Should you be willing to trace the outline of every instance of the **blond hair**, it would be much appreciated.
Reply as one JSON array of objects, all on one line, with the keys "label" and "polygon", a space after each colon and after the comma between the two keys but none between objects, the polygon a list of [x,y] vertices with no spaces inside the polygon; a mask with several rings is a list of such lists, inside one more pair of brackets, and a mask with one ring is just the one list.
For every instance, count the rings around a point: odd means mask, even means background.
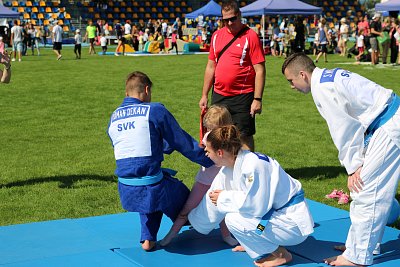
[{"label": "blond hair", "polygon": [[224,106],[216,105],[212,105],[207,111],[203,119],[203,123],[205,127],[209,130],[212,130],[218,127],[229,125],[233,124],[232,118],[230,113],[226,107]]}]

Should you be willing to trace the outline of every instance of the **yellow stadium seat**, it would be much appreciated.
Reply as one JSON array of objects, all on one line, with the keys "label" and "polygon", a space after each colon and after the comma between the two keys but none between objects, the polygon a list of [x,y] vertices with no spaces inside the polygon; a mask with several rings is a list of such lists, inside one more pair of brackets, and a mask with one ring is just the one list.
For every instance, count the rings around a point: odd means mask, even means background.
[{"label": "yellow stadium seat", "polygon": [[63,25],[64,24],[63,20],[59,19],[61,20],[58,20],[58,23],[59,25]]},{"label": "yellow stadium seat", "polygon": [[63,25],[63,31],[65,32],[69,32],[69,28],[66,24],[64,27]]},{"label": "yellow stadium seat", "polygon": [[54,7],[58,7],[59,6],[59,2],[57,1],[53,1],[53,5]]},{"label": "yellow stadium seat", "polygon": [[54,13],[50,16],[54,19],[57,19],[58,17],[58,15]]},{"label": "yellow stadium seat", "polygon": [[89,7],[88,10],[89,13],[94,13],[94,8],[93,7]]},{"label": "yellow stadium seat", "polygon": [[163,5],[162,1],[158,1],[157,4],[158,7],[162,7]]},{"label": "yellow stadium seat", "polygon": [[152,4],[148,1],[146,1],[145,4],[146,7],[150,7],[151,5]]},{"label": "yellow stadium seat", "polygon": [[115,13],[119,13],[120,11],[121,10],[117,7],[115,7],[114,10]]},{"label": "yellow stadium seat", "polygon": [[44,15],[41,13],[38,14],[38,19],[44,19]]},{"label": "yellow stadium seat", "polygon": [[187,6],[186,1],[182,1],[181,5],[182,7],[186,7]]},{"label": "yellow stadium seat", "polygon": [[192,10],[193,12],[192,7],[188,7],[187,10],[187,12],[192,12]]},{"label": "yellow stadium seat", "polygon": [[114,16],[110,13],[108,13],[107,16],[108,19],[112,19],[113,17]]},{"label": "yellow stadium seat", "polygon": [[46,7],[45,12],[48,13],[52,13],[52,11],[51,7]]},{"label": "yellow stadium seat", "polygon": [[50,24],[49,20],[44,20],[43,24],[45,25],[49,25]]},{"label": "yellow stadium seat", "polygon": [[68,12],[65,16],[66,19],[71,19],[71,16]]},{"label": "yellow stadium seat", "polygon": [[46,6],[46,2],[44,1],[40,1],[39,4],[41,7],[45,7]]},{"label": "yellow stadium seat", "polygon": [[144,13],[145,11],[144,7],[140,7],[139,10],[139,12]]},{"label": "yellow stadium seat", "polygon": [[60,7],[59,10],[59,12],[65,12],[65,7]]},{"label": "yellow stadium seat", "polygon": [[151,19],[151,15],[148,13],[146,13],[145,16],[146,19]]},{"label": "yellow stadium seat", "polygon": [[132,13],[133,11],[131,7],[127,7],[126,11],[129,13]]},{"label": "yellow stadium seat", "polygon": [[164,7],[163,11],[165,12],[169,12],[169,8],[168,7]]},{"label": "yellow stadium seat", "polygon": [[134,13],[133,16],[134,19],[137,19],[138,18],[138,14],[136,13]]},{"label": "yellow stadium seat", "polygon": [[37,7],[33,7],[32,10],[33,13],[37,13],[38,11]]},{"label": "yellow stadium seat", "polygon": [[157,13],[157,8],[156,7],[152,7],[151,10],[151,12],[155,13],[156,11]]},{"label": "yellow stadium seat", "polygon": [[126,7],[126,5],[125,1],[121,1],[123,2],[120,2],[121,7]]},{"label": "yellow stadium seat", "polygon": [[32,7],[32,2],[30,1],[26,1],[26,6],[28,7]]},{"label": "yellow stadium seat", "polygon": [[24,13],[23,18],[26,19],[30,19],[30,17],[29,13]]},{"label": "yellow stadium seat", "polygon": [[176,12],[180,13],[181,11],[180,7],[176,7],[175,9],[175,13]]},{"label": "yellow stadium seat", "polygon": [[18,7],[18,12],[20,13],[24,13],[25,11],[24,7]]},{"label": "yellow stadium seat", "polygon": [[18,7],[19,6],[18,1],[12,1],[12,6],[14,7]]},{"label": "yellow stadium seat", "polygon": [[36,25],[36,20],[32,19],[30,21],[31,24]]},{"label": "yellow stadium seat", "polygon": [[94,16],[95,19],[100,19],[100,14],[99,13],[95,13]]},{"label": "yellow stadium seat", "polygon": [[138,7],[136,6],[140,6],[139,5],[137,1],[133,1],[133,6]]},{"label": "yellow stadium seat", "polygon": [[109,7],[113,7],[114,6],[114,2],[113,1],[109,1],[108,4]]},{"label": "yellow stadium seat", "polygon": [[125,19],[126,18],[125,13],[121,13],[120,16],[121,19]]}]

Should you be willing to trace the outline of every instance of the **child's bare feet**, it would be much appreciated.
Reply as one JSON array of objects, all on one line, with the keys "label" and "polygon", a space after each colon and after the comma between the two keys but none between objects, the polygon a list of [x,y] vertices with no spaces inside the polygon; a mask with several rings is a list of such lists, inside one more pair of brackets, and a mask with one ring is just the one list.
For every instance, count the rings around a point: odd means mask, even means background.
[{"label": "child's bare feet", "polygon": [[265,258],[255,261],[254,262],[255,265],[259,267],[272,267],[282,265],[292,261],[292,255],[283,247],[278,247],[278,249]]},{"label": "child's bare feet", "polygon": [[152,251],[150,250],[154,249],[156,243],[155,241],[145,240],[142,244],[142,248],[146,251]]},{"label": "child's bare feet", "polygon": [[335,256],[330,258],[324,259],[324,262],[332,266],[365,266],[363,265],[359,265],[352,262],[351,262],[342,256],[344,255],[338,255],[340,256]]},{"label": "child's bare feet", "polygon": [[231,250],[234,252],[245,252],[244,246],[243,248],[241,245],[239,245],[235,247]]},{"label": "child's bare feet", "polygon": [[171,229],[168,233],[159,243],[163,247],[168,245],[168,244],[179,234]]}]

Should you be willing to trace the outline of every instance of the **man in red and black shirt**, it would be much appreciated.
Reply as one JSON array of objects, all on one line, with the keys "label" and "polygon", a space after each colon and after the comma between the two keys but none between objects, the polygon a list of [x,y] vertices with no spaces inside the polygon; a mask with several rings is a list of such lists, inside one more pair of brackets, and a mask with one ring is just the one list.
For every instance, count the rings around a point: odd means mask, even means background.
[{"label": "man in red and black shirt", "polygon": [[[265,81],[265,60],[260,41],[257,34],[246,26],[241,23],[241,14],[237,2],[233,0],[225,1],[222,5],[222,20],[225,26],[214,33],[211,39],[209,58],[206,68],[204,77],[204,81],[201,99],[199,103],[200,108],[206,108],[208,103],[208,93],[213,85],[212,104],[226,105],[231,114],[234,122],[241,132],[241,137],[244,147],[254,151],[255,118],[255,114],[260,114],[262,110],[262,98]],[[221,54],[221,52],[228,43],[241,31],[242,32],[234,42]],[[245,26],[248,29],[242,31]]]}]

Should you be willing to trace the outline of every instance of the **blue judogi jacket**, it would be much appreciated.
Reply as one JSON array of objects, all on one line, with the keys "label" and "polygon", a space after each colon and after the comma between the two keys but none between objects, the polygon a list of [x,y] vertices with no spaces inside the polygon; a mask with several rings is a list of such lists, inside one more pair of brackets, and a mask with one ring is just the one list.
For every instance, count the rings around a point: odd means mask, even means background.
[{"label": "blue judogi jacket", "polygon": [[[130,179],[139,179],[146,176],[154,176],[160,173],[161,169],[161,164],[164,159],[164,153],[171,153],[175,150],[179,152],[187,158],[205,167],[211,167],[213,163],[205,154],[204,150],[198,146],[198,142],[182,129],[171,113],[161,103],[144,103],[135,98],[126,97],[121,105],[113,113],[109,122],[108,133],[113,145],[116,162],[116,169],[115,173],[119,178]],[[135,211],[147,213],[162,210],[162,205],[168,205],[170,200],[164,200],[164,194],[166,176],[170,181],[171,175],[164,173],[164,178],[159,183],[140,186],[135,186],[119,183],[119,189],[122,206],[129,211]]]}]

